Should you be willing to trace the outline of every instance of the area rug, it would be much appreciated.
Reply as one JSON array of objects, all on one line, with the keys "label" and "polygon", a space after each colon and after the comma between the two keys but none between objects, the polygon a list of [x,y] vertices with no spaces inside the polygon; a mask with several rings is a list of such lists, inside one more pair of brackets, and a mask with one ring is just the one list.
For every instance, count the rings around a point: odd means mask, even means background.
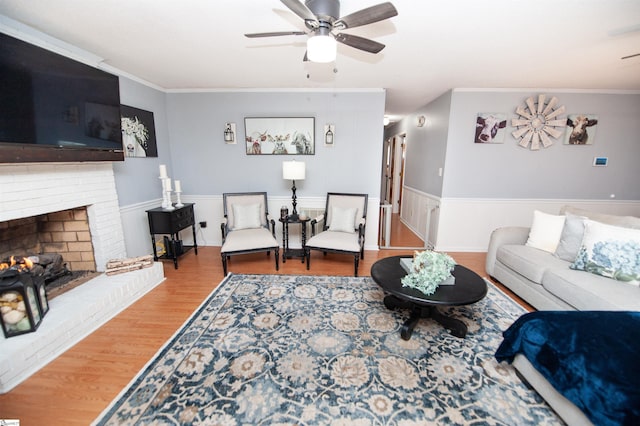
[{"label": "area rug", "polygon": [[463,320],[470,327],[466,339],[457,338],[430,319],[421,319],[409,341],[402,341],[399,330],[409,312],[387,310],[383,304],[384,292],[368,277],[298,276],[276,275],[236,275],[230,274],[93,424],[100,425],[374,425],[553,425],[562,423],[536,392],[523,385],[510,365],[496,363],[494,354],[502,339],[501,333],[525,311],[489,282],[488,296],[476,304],[448,309],[447,313]]}]

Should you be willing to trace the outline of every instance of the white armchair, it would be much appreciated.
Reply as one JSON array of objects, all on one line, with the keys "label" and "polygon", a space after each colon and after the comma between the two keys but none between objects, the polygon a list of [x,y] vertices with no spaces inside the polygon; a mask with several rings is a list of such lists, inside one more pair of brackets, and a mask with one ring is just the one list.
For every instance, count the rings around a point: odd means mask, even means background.
[{"label": "white armchair", "polygon": [[[364,259],[365,230],[366,222],[366,214],[368,198],[368,194],[336,193],[327,193],[326,205],[324,214],[311,221],[311,227],[312,235],[305,245],[307,268],[310,269],[310,250],[321,250],[325,255],[329,252],[341,254],[348,254],[354,256],[354,275],[358,276],[359,259]],[[316,226],[321,220],[325,220],[321,232],[316,233]]]},{"label": "white armchair", "polygon": [[245,193],[223,193],[224,222],[221,224],[222,238],[221,256],[225,276],[228,270],[227,263],[231,256],[235,255],[266,251],[268,256],[274,249],[276,271],[279,270],[279,246],[275,236],[275,221],[269,217],[266,192],[249,192]]}]

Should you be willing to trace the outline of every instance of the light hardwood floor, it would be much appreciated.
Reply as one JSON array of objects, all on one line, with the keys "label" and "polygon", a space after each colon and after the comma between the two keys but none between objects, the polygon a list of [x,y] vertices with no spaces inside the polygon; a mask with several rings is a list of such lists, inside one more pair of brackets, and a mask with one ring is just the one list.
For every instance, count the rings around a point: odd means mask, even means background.
[{"label": "light hardwood floor", "polygon": [[[8,393],[0,396],[0,419],[21,419],[21,426],[62,425],[87,425],[97,417],[157,351],[175,332],[223,278],[219,247],[200,247],[198,256],[191,250],[180,258],[178,271],[171,262],[164,262],[165,281],[113,319]],[[310,271],[298,260],[290,259],[280,267],[279,274],[308,275],[353,275],[353,257],[328,254],[325,258],[321,253],[313,252]],[[248,273],[269,274],[276,273],[272,255],[260,254],[237,256],[231,260],[229,270],[234,273]],[[465,265],[482,276],[487,276],[484,269],[485,253],[451,253],[458,263]],[[412,250],[381,250],[366,252],[359,269],[361,276],[368,276],[372,263],[383,257],[402,254],[412,254]]]}]

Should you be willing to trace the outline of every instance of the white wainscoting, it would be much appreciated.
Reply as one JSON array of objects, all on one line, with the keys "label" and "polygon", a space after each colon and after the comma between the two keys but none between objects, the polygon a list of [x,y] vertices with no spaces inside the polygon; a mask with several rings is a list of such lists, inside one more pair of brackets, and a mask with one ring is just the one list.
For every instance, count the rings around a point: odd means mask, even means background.
[{"label": "white wainscoting", "polygon": [[[617,215],[628,215],[640,217],[640,201],[608,200],[540,199],[474,199],[442,198],[405,186],[403,192],[401,219],[410,229],[423,239],[428,232],[427,242],[437,250],[453,252],[483,252],[487,250],[491,232],[498,227],[507,226],[530,226],[534,210],[540,210],[552,214],[558,214],[563,206],[569,205],[588,210]],[[431,211],[430,223],[427,230],[427,211]]]},{"label": "white wainscoting", "polygon": [[417,190],[410,187],[404,186],[400,218],[403,223],[431,247],[434,247],[437,234],[439,210],[440,198]]},{"label": "white wainscoting", "polygon": [[[404,223],[423,239],[426,232],[426,220],[428,208],[432,210],[428,241],[439,251],[476,252],[486,252],[491,233],[495,228],[503,226],[530,226],[535,209],[558,215],[561,208],[566,205],[612,214],[640,216],[640,201],[518,199],[470,199],[440,198],[405,186],[401,216]],[[222,195],[210,196],[184,196],[181,201],[195,203],[194,207],[198,246],[221,246]],[[131,257],[152,253],[146,210],[160,206],[161,199],[145,203],[122,207],[121,212],[127,255]],[[379,199],[369,197],[365,250],[378,250]],[[276,221],[276,237],[281,243],[282,231],[281,225],[277,220],[281,206],[286,204],[291,210],[291,198],[286,196],[274,197],[269,196],[269,210]],[[324,210],[325,197],[298,197],[298,210]],[[300,247],[299,226],[292,226],[290,230],[290,247]],[[192,244],[191,230],[184,230],[180,235],[186,245]],[[199,228],[200,221],[207,221],[207,228]]]},{"label": "white wainscoting", "polygon": [[[220,226],[223,218],[222,195],[212,195],[208,196],[181,196],[182,203],[195,203],[194,208],[197,241],[199,246],[221,246],[222,238]],[[138,256],[152,253],[152,248],[146,210],[161,206],[161,199],[156,199],[148,202],[125,206],[120,209],[128,257]],[[365,238],[365,250],[378,250],[379,198],[369,197],[367,212],[367,222]],[[281,206],[286,205],[291,212],[291,196],[268,196],[268,204],[270,215],[276,222],[276,238],[282,245],[282,226],[278,220]],[[297,212],[308,211],[324,211],[326,201],[326,197],[297,197]],[[290,227],[290,247],[295,248],[301,247],[300,232],[300,226],[294,225]],[[191,245],[193,241],[191,230],[187,228],[179,233],[185,245]],[[207,228],[201,228],[199,224],[202,220],[207,222]],[[312,232],[308,228],[308,236]]]}]

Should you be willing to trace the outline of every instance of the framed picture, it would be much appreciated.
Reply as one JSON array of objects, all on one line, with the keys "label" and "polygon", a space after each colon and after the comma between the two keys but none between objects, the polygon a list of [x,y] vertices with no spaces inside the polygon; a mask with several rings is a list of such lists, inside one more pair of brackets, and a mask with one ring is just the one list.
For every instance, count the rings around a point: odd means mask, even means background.
[{"label": "framed picture", "polygon": [[309,117],[259,118],[247,117],[245,120],[245,133],[246,155],[315,155],[315,118]]},{"label": "framed picture", "polygon": [[133,107],[121,105],[121,111],[122,139],[125,152],[125,157],[157,157],[157,148],[153,113]]},{"label": "framed picture", "polygon": [[476,126],[474,142],[483,144],[494,143],[504,143],[504,138],[505,128],[507,123],[505,114],[501,113],[477,113]]},{"label": "framed picture", "polygon": [[567,130],[565,134],[564,144],[575,145],[590,145],[594,143],[595,139],[596,129],[598,122],[598,116],[591,114],[569,114],[567,117]]}]

